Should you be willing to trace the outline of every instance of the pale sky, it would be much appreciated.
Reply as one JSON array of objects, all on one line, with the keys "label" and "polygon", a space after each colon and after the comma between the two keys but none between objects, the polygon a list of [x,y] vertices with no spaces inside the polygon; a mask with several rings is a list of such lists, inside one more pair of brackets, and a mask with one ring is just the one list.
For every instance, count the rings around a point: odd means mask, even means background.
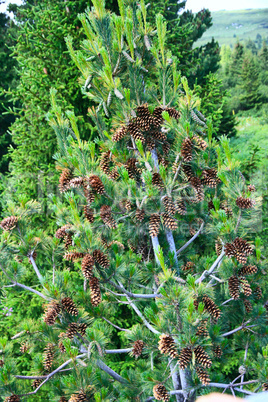
[{"label": "pale sky", "polygon": [[[203,8],[207,8],[212,11],[216,11],[225,9],[226,10],[237,10],[251,8],[268,8],[268,0],[216,0],[218,1],[212,0],[188,0],[186,4],[186,8],[191,10],[194,12],[200,11]],[[5,3],[0,5],[0,12],[4,12],[8,4],[11,3],[22,4],[22,0],[6,0]]]}]

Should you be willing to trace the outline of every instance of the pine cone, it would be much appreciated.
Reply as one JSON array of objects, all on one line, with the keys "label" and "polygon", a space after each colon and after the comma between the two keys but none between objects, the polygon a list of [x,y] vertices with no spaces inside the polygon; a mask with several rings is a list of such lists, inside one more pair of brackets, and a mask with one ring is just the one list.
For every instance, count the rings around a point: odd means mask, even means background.
[{"label": "pine cone", "polygon": [[70,323],[68,326],[65,336],[69,339],[73,339],[73,338],[76,334],[78,331],[78,327],[77,323]]},{"label": "pine cone", "polygon": [[100,216],[103,221],[109,228],[114,229],[118,226],[117,225],[114,219],[113,219],[111,211],[111,207],[107,205],[103,205],[100,209]]},{"label": "pine cone", "polygon": [[253,309],[252,304],[250,301],[246,300],[244,300],[244,305],[247,313],[250,313],[252,310]]},{"label": "pine cone", "polygon": [[191,139],[187,137],[183,140],[181,148],[181,153],[182,157],[186,162],[190,162],[192,159],[192,152],[193,144]]},{"label": "pine cone", "polygon": [[193,262],[189,261],[185,264],[186,265],[181,266],[182,271],[186,271],[193,270],[193,269],[195,266],[195,264]]},{"label": "pine cone", "polygon": [[249,209],[253,207],[255,203],[253,202],[255,201],[249,198],[239,197],[236,200],[236,205],[241,209]]},{"label": "pine cone", "polygon": [[90,208],[89,205],[87,205],[83,206],[83,208],[85,217],[89,223],[93,223],[94,221],[94,214],[93,216],[94,212],[93,209]]},{"label": "pine cone", "polygon": [[152,184],[160,190],[163,190],[164,188],[164,184],[162,179],[159,173],[155,172],[154,174],[153,172],[152,180]]},{"label": "pine cone", "polygon": [[69,232],[64,238],[64,241],[65,249],[67,249],[71,246],[73,245],[72,240],[72,236]]},{"label": "pine cone", "polygon": [[86,323],[82,323],[78,325],[78,332],[83,336],[85,336],[86,333],[87,325]]},{"label": "pine cone", "polygon": [[217,239],[215,243],[215,248],[217,256],[221,256],[220,255],[222,251],[222,244],[220,240],[221,239]]},{"label": "pine cone", "polygon": [[127,128],[127,132],[132,136],[135,141],[140,140],[143,144],[145,141],[145,139],[138,125],[135,120],[134,118],[128,125]]},{"label": "pine cone", "polygon": [[158,235],[161,221],[160,219],[160,215],[156,213],[152,214],[151,213],[149,224],[149,233],[151,237],[156,237]]},{"label": "pine cone", "polygon": [[0,359],[0,367],[3,367],[4,365],[4,360]]},{"label": "pine cone", "polygon": [[91,175],[88,179],[89,184],[94,191],[98,194],[104,194],[105,192],[104,186],[100,178],[96,175]]},{"label": "pine cone", "polygon": [[125,126],[120,126],[116,131],[112,138],[112,141],[117,142],[121,140],[123,138],[124,138],[127,132],[127,130]]},{"label": "pine cone", "polygon": [[196,369],[196,373],[199,379],[203,385],[208,385],[210,381],[209,375],[208,374],[206,370],[200,366],[196,366],[195,369]]},{"label": "pine cone", "polygon": [[59,402],[68,402],[66,398],[63,396],[61,398],[60,396]]},{"label": "pine cone", "polygon": [[182,349],[179,356],[179,364],[180,368],[184,370],[188,365],[190,362],[192,358],[192,351],[190,347],[186,347]]},{"label": "pine cone", "polygon": [[34,380],[33,380],[32,384],[31,384],[34,389],[38,388],[38,386],[44,381],[41,379],[36,379]]},{"label": "pine cone", "polygon": [[268,381],[266,384],[265,382],[262,386],[262,390],[265,392],[268,391]]},{"label": "pine cone", "polygon": [[69,182],[68,187],[71,188],[78,188],[84,185],[84,178],[82,177],[78,177],[71,179]]},{"label": "pine cone", "polygon": [[87,204],[89,205],[93,203],[95,199],[95,194],[93,190],[91,190],[91,188],[87,180],[85,180],[84,183],[83,187],[84,191],[84,195],[86,198]]},{"label": "pine cone", "polygon": [[201,149],[201,150],[205,150],[206,149],[208,145],[206,141],[201,138],[201,137],[197,135],[193,135],[192,139],[193,139],[197,147]]},{"label": "pine cone", "polygon": [[59,186],[60,192],[64,192],[68,190],[69,190],[70,186],[70,181],[72,178],[72,174],[70,170],[66,168],[62,170],[62,172],[59,179]]},{"label": "pine cone", "polygon": [[162,114],[164,110],[162,107],[156,107],[154,110],[153,115],[154,121],[154,125],[157,127],[161,126],[163,124],[164,120],[162,116]]},{"label": "pine cone", "polygon": [[178,354],[176,348],[174,338],[173,340],[172,336],[166,334],[162,334],[161,336],[160,334],[160,339],[158,343],[158,348],[162,354],[168,355],[172,358],[174,358],[178,356]]},{"label": "pine cone", "polygon": [[29,347],[28,343],[27,342],[23,342],[25,343],[22,343],[20,348],[20,352],[24,354],[25,353],[28,351]]},{"label": "pine cone", "polygon": [[248,191],[251,192],[255,192],[256,190],[255,186],[253,185],[248,185]]},{"label": "pine cone", "polygon": [[67,230],[69,230],[71,226],[69,225],[71,224],[66,224],[68,225],[65,225],[61,227],[56,231],[55,236],[56,238],[60,239],[64,238],[67,234]]},{"label": "pine cone", "polygon": [[212,363],[212,362],[210,358],[203,348],[203,347],[199,345],[195,349],[194,347],[194,352],[196,359],[196,361],[202,365],[203,367],[207,368],[211,367]]},{"label": "pine cone", "polygon": [[197,177],[192,177],[190,181],[191,185],[193,187],[195,194],[197,203],[198,202],[200,202],[204,200],[204,188],[203,188],[201,180]]},{"label": "pine cone", "polygon": [[70,297],[66,297],[62,299],[61,302],[63,309],[67,311],[67,313],[72,314],[70,315],[77,316],[78,314],[78,310],[75,304],[71,298]]},{"label": "pine cone", "polygon": [[110,179],[115,180],[117,180],[119,178],[119,174],[117,168],[118,167],[114,167],[111,171],[109,175]]},{"label": "pine cone", "polygon": [[218,345],[214,345],[212,349],[213,352],[215,357],[220,358],[221,358],[222,354],[222,350],[220,346]]},{"label": "pine cone", "polygon": [[132,350],[132,353],[135,358],[138,358],[142,353],[144,346],[144,342],[142,340],[138,340],[134,342]]},{"label": "pine cone", "polygon": [[83,274],[86,279],[90,279],[92,276],[92,272],[94,264],[94,258],[90,254],[86,254],[82,261],[82,265],[81,266]]},{"label": "pine cone", "polygon": [[166,213],[170,215],[175,215],[176,211],[176,207],[171,197],[166,196],[163,198],[163,202]]},{"label": "pine cone", "polygon": [[130,201],[130,200],[125,199],[125,200],[120,201],[119,204],[120,208],[123,210],[130,211],[132,209],[132,205]]},{"label": "pine cone", "polygon": [[239,291],[240,282],[237,276],[235,275],[234,275],[230,277],[228,281],[229,292],[231,297],[235,300],[237,300],[239,297],[240,289]]},{"label": "pine cone", "polygon": [[199,326],[196,333],[196,336],[201,336],[205,337],[209,336],[209,333],[207,329],[207,320],[204,320]]},{"label": "pine cone", "polygon": [[46,346],[44,353],[44,366],[45,370],[50,371],[50,370],[52,366],[54,354],[54,345],[50,343]]},{"label": "pine cone", "polygon": [[4,402],[20,402],[20,397],[17,395],[14,394],[10,396],[6,398],[5,398]]},{"label": "pine cone", "polygon": [[173,118],[177,120],[178,121],[180,117],[180,115],[179,111],[178,111],[174,108],[170,107],[169,106],[166,110],[171,118]]},{"label": "pine cone", "polygon": [[217,320],[220,316],[221,314],[220,310],[217,306],[212,299],[205,295],[202,299],[203,304],[204,302],[205,308],[211,316]]},{"label": "pine cone", "polygon": [[72,261],[73,262],[84,257],[85,255],[85,253],[79,252],[66,252],[63,257],[65,259],[68,261]]},{"label": "pine cone", "polygon": [[140,222],[142,222],[143,221],[145,216],[145,212],[144,209],[137,209],[136,212],[135,216],[137,221]]},{"label": "pine cone", "polygon": [[110,172],[110,151],[106,151],[108,152],[103,152],[101,156],[100,164],[100,168],[105,174],[109,176]]},{"label": "pine cone", "polygon": [[12,230],[16,227],[18,220],[19,219],[15,216],[11,216],[6,218],[1,221],[0,226],[3,230],[7,231],[11,231]]},{"label": "pine cone", "polygon": [[239,270],[238,274],[239,276],[250,275],[257,273],[258,269],[255,265],[247,265],[249,266],[244,266]]},{"label": "pine cone", "polygon": [[125,166],[125,167],[128,172],[128,174],[130,178],[138,181],[140,178],[140,171],[137,166],[137,162],[136,158],[129,158],[126,163]]},{"label": "pine cone", "polygon": [[179,215],[183,216],[186,215],[187,211],[186,206],[184,202],[185,201],[177,201],[176,204],[176,209]]},{"label": "pine cone", "polygon": [[240,238],[236,238],[233,242],[234,243],[226,243],[225,246],[225,250],[226,256],[230,257],[228,258],[234,257],[236,258],[238,262],[242,264],[246,264],[248,255],[252,254],[253,251],[251,246],[244,240]]},{"label": "pine cone", "polygon": [[93,257],[95,262],[99,264],[102,268],[108,268],[110,264],[110,262],[107,256],[100,250],[97,249],[93,251]]},{"label": "pine cone", "polygon": [[61,310],[60,305],[57,301],[53,300],[46,306],[46,308],[44,318],[44,322],[48,325],[50,326],[54,325],[57,317]]},{"label": "pine cone", "polygon": [[155,399],[157,400],[161,400],[166,402],[169,401],[170,397],[164,385],[160,384],[158,384],[153,387],[153,394]]},{"label": "pine cone", "polygon": [[202,175],[202,182],[206,185],[211,188],[216,188],[217,184],[219,183],[219,179],[217,177],[217,170],[215,169],[205,169],[207,170],[203,170]]},{"label": "pine cone", "polygon": [[249,282],[246,279],[242,277],[241,279],[240,277],[240,283],[243,291],[245,295],[245,296],[249,296],[253,293],[252,292]]},{"label": "pine cone", "polygon": [[192,181],[190,180],[194,177],[192,169],[190,165],[184,165],[183,167],[183,171],[188,181]]},{"label": "pine cone", "polygon": [[170,230],[172,231],[177,229],[178,226],[176,220],[171,216],[167,213],[163,213],[162,215],[163,221],[164,226],[165,226]]},{"label": "pine cone", "polygon": [[59,341],[58,346],[60,350],[61,353],[65,353],[66,351],[66,349],[62,341]]},{"label": "pine cone", "polygon": [[86,402],[88,399],[86,394],[82,389],[80,392],[73,394],[69,400],[69,402]]},{"label": "pine cone", "polygon": [[262,291],[260,287],[261,286],[257,286],[254,292],[256,299],[260,300],[262,297],[263,296]]},{"label": "pine cone", "polygon": [[96,277],[92,277],[89,282],[89,284],[91,292],[91,303],[93,307],[94,307],[98,306],[101,302],[101,293],[98,280]]}]

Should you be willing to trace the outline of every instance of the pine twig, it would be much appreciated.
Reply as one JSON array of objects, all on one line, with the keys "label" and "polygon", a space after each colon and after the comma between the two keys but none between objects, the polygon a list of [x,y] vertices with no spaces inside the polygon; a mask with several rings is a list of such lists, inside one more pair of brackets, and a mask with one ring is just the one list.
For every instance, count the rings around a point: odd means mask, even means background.
[{"label": "pine twig", "polygon": [[29,259],[36,273],[36,275],[37,275],[40,282],[41,283],[43,283],[43,277],[40,272],[31,253],[29,257]]},{"label": "pine twig", "polygon": [[207,277],[213,273],[213,272],[217,267],[222,260],[225,254],[225,251],[224,246],[221,253],[218,257],[209,270],[204,271],[200,277],[201,278],[196,279],[195,284],[199,284],[200,283]]},{"label": "pine twig", "polygon": [[203,221],[199,229],[191,239],[180,248],[177,252],[177,256],[191,244],[199,235],[201,233],[204,226],[204,222]]},{"label": "pine twig", "polygon": [[123,331],[130,332],[130,330],[128,329],[121,328],[118,326],[114,324],[106,318],[104,317],[100,317],[115,328],[119,330],[119,331]]}]

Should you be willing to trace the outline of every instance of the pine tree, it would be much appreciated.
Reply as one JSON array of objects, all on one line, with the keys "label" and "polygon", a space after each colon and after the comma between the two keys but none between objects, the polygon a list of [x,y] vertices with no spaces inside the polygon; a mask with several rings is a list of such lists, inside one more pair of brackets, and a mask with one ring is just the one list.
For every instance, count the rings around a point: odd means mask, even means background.
[{"label": "pine tree", "polygon": [[241,72],[240,76],[241,80],[240,88],[242,89],[242,93],[240,97],[241,107],[244,111],[252,108],[257,108],[260,106],[262,99],[259,89],[260,84],[259,79],[259,74],[257,66],[254,59],[251,55],[246,55],[244,59],[243,58],[243,63],[241,68]]},{"label": "pine tree", "polygon": [[[104,1],[94,0],[94,8],[79,16],[87,38],[76,51],[71,37],[66,38],[68,49],[81,73],[80,82],[83,87],[91,80],[86,96],[95,104],[89,111],[99,134],[95,142],[83,141],[64,112],[56,103],[56,91],[51,90],[52,108],[48,117],[58,139],[57,167],[62,170],[67,168],[82,186],[67,186],[64,190],[65,203],[54,197],[58,228],[56,233],[57,251],[65,257],[64,242],[68,239],[68,253],[85,256],[74,263],[68,258],[68,268],[60,266],[47,269],[34,263],[29,247],[42,240],[44,255],[49,256],[48,238],[29,236],[30,213],[22,207],[16,211],[16,227],[2,233],[1,268],[5,283],[29,292],[45,300],[44,312],[53,311],[53,319],[42,326],[37,319],[33,326],[31,341],[39,353],[45,351],[32,362],[31,372],[41,373],[50,383],[56,397],[68,396],[72,400],[89,400],[93,397],[121,401],[152,398],[170,400],[170,390],[176,390],[176,400],[192,402],[202,386],[225,387],[238,388],[241,384],[236,375],[214,371],[214,353],[222,346],[224,358],[231,364],[234,355],[239,359],[245,347],[251,356],[251,376],[259,388],[267,383],[266,340],[266,299],[254,299],[244,278],[240,278],[241,300],[232,300],[226,292],[229,276],[236,275],[245,263],[263,267],[259,241],[253,243],[246,230],[250,211],[238,208],[235,200],[249,190],[232,159],[228,140],[223,137],[218,145],[212,138],[212,129],[206,127],[205,118],[198,108],[200,100],[190,88],[185,77],[181,77],[175,60],[165,46],[166,24],[161,15],[156,16],[156,30],[147,22],[145,3],[119,3],[120,16],[106,11]],[[6,397],[29,394],[28,383],[12,376],[15,372],[8,355],[12,348],[4,348],[4,380],[0,385],[1,393]],[[193,141],[202,126],[207,146],[193,146],[192,160],[185,162],[183,144],[186,139]],[[30,257],[37,279],[34,286],[23,285],[28,273],[18,267],[17,258]],[[112,154],[111,162],[119,173],[115,181],[101,167],[103,152]],[[94,221],[90,222],[83,213],[82,206],[87,205],[89,192],[94,193],[89,205],[94,211]],[[119,305],[124,302],[136,318],[122,317],[117,321]],[[262,274],[260,268],[253,274],[253,281],[262,287]],[[222,249],[219,256],[209,248],[217,241],[221,241]],[[192,275],[180,268],[192,259],[194,263]],[[204,172],[214,172],[215,184],[202,179]],[[161,186],[152,185],[153,173],[158,173],[162,179]],[[184,203],[187,212],[182,216],[176,208],[177,202]],[[233,214],[227,217],[222,202],[232,206]],[[123,127],[124,135],[114,138],[114,133]],[[103,221],[112,217],[117,225],[108,225]],[[119,333],[125,345],[117,350]],[[143,219],[137,219],[136,210],[144,211]],[[250,334],[245,343],[241,339],[241,332]],[[206,324],[207,333],[199,332],[201,323]],[[247,380],[240,392],[249,393]],[[71,371],[62,371],[60,376],[54,375],[67,366]],[[214,208],[208,209],[208,202],[212,200]],[[142,356],[135,358],[142,346]],[[254,337],[250,326],[254,324]],[[189,228],[196,233],[191,236]],[[84,275],[86,268],[90,275]]]}]

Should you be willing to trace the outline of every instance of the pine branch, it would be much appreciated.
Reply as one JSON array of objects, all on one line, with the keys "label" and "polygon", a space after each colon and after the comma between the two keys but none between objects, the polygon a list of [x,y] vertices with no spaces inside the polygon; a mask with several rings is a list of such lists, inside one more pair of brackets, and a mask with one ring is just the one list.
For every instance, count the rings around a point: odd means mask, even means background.
[{"label": "pine branch", "polygon": [[34,253],[31,253],[29,257],[29,259],[36,273],[36,275],[37,275],[40,282],[41,283],[43,283],[43,277],[40,272],[38,268],[32,255]]},{"label": "pine branch", "polygon": [[102,370],[104,371],[112,377],[117,381],[121,383],[126,385],[130,383],[129,382],[118,374],[113,370],[109,367],[103,362],[100,360],[97,361],[97,366]]},{"label": "pine branch", "polygon": [[168,230],[166,232],[167,243],[168,241],[170,252],[173,254],[176,265],[177,267],[178,265],[178,260],[177,256],[175,243],[172,231]]},{"label": "pine branch", "polygon": [[[220,388],[233,388],[235,390],[248,395],[253,395],[256,393],[249,391],[243,390],[237,387],[239,386],[236,385],[243,385],[247,383],[232,384],[228,384],[214,383],[210,383],[206,386]],[[252,383],[254,383],[258,382],[258,380],[252,380]],[[248,381],[247,384],[249,383]]]},{"label": "pine branch", "polygon": [[106,318],[104,317],[101,318],[104,319],[104,320],[115,328],[119,330],[120,331],[122,331],[131,332],[131,331],[127,329],[121,328],[118,326],[114,324]]},{"label": "pine branch", "polygon": [[200,277],[195,282],[195,284],[199,284],[200,283],[207,277],[213,273],[213,272],[217,267],[222,260],[225,254],[225,252],[224,245],[221,253],[213,264],[209,270],[204,271]]},{"label": "pine branch", "polygon": [[154,328],[151,325],[142,314],[140,310],[138,308],[131,300],[128,296],[127,294],[126,297],[129,303],[133,309],[141,319],[146,327],[152,332],[155,334],[161,335],[159,334],[161,333]]},{"label": "pine branch", "polygon": [[117,289],[119,290],[123,290],[124,294],[119,294],[112,291],[108,289],[111,293],[117,296],[124,297],[127,295],[134,298],[145,298],[143,299],[158,298],[163,296],[160,294],[155,293],[153,294],[137,294],[127,291],[123,286],[123,285],[120,286],[113,282],[109,280],[108,283],[109,283]]},{"label": "pine branch", "polygon": [[180,248],[177,252],[177,256],[191,244],[199,235],[201,233],[204,226],[204,222],[203,221],[199,229],[191,239]]},{"label": "pine branch", "polygon": [[247,324],[251,322],[251,319],[247,321],[243,324],[235,329],[225,333],[220,336],[225,337],[233,334],[234,333],[235,333],[242,329],[245,329],[257,326],[258,325],[253,325],[247,326]]}]

